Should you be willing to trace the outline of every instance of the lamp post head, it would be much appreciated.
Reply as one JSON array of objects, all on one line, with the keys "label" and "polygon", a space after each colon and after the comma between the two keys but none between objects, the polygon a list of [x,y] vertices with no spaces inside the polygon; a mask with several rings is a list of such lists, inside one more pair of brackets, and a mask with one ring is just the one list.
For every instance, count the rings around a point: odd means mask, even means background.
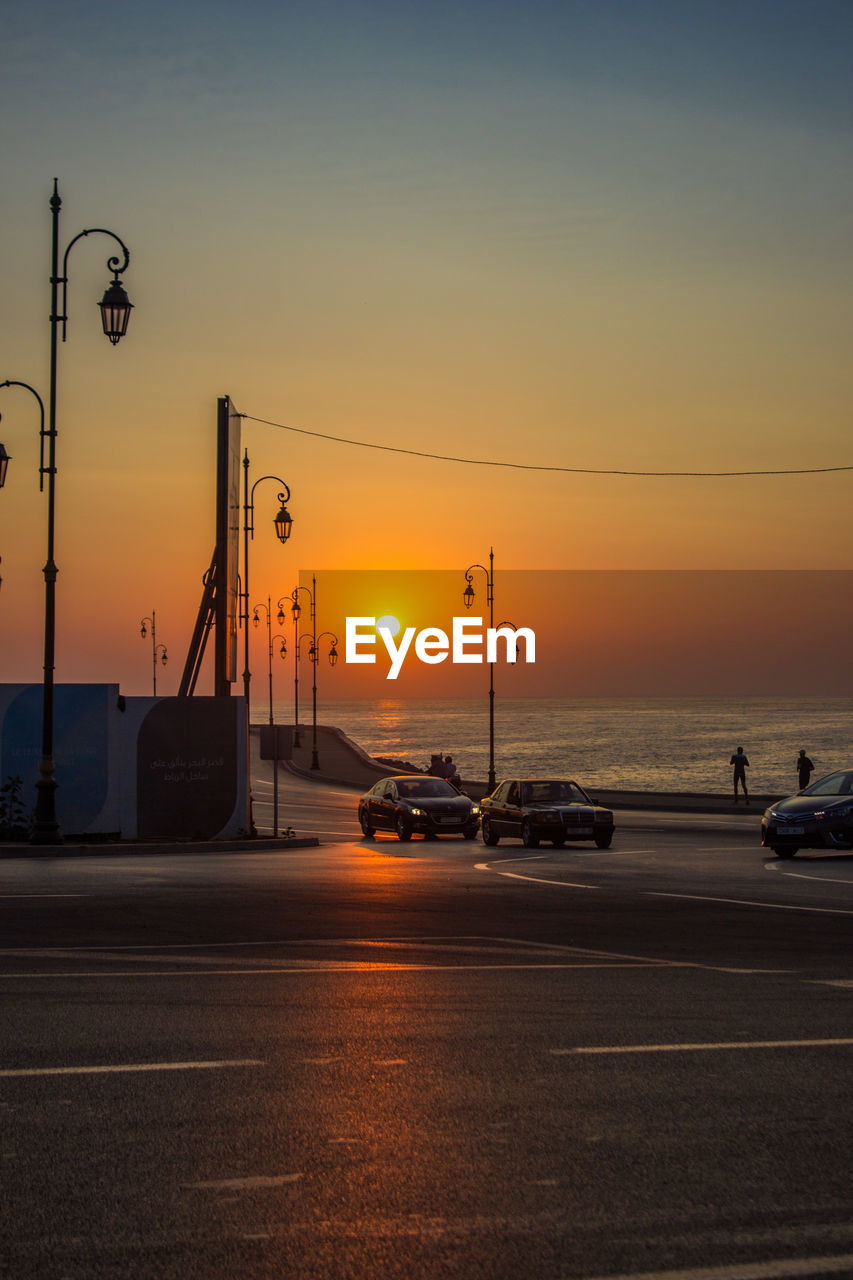
[{"label": "lamp post head", "polygon": [[165,648],[164,648],[162,653],[161,660],[162,665],[166,666],[167,662],[167,652]]},{"label": "lamp post head", "polygon": [[256,607],[253,613],[253,619],[252,619],[254,627],[258,627],[259,623],[259,617],[258,612]]},{"label": "lamp post head", "polygon": [[283,625],[285,621],[285,614],[282,606],[280,604],[278,612],[277,618],[279,625]]},{"label": "lamp post head", "polygon": [[338,653],[336,648],[333,643],[328,654],[330,666],[334,667],[338,659]]},{"label": "lamp post head", "polygon": [[296,597],[295,596],[291,608],[294,622],[298,622],[301,616],[301,608]]},{"label": "lamp post head", "polygon": [[475,593],[470,580],[463,593],[463,599],[466,609],[470,609],[472,607],[475,597]]},{"label": "lamp post head", "polygon": [[117,275],[107,288],[99,305],[102,315],[103,331],[114,346],[126,334],[130,311],[132,307],[127,294]]},{"label": "lamp post head", "polygon": [[142,638],[145,638],[147,635],[147,630],[144,620],[141,625],[140,633]]},{"label": "lamp post head", "polygon": [[286,646],[286,642],[283,638],[280,643],[280,648],[279,652],[280,658],[284,659],[286,655],[287,651]]},{"label": "lamp post head", "polygon": [[285,505],[285,499],[283,493],[278,497],[281,504],[280,510],[274,521],[276,533],[280,541],[284,543],[289,539],[292,528],[292,518]]},{"label": "lamp post head", "polygon": [[6,478],[8,463],[10,458],[4,445],[0,442],[0,489],[4,486]]}]

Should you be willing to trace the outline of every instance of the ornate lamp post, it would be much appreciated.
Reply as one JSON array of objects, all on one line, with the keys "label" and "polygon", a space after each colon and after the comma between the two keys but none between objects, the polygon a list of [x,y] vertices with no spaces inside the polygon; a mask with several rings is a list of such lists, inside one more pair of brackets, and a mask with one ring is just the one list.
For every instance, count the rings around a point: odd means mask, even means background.
[{"label": "ornate lamp post", "polygon": [[[248,631],[249,617],[249,541],[254,539],[254,492],[258,485],[267,480],[274,480],[283,490],[278,494],[279,510],[274,520],[275,533],[282,545],[289,539],[292,529],[292,519],[286,505],[292,495],[288,485],[277,476],[261,476],[249,489],[249,468],[250,462],[247,450],[244,450],[243,466],[244,470],[244,569],[242,585],[243,606],[241,619],[244,627],[244,662],[243,683],[246,708],[247,748],[249,740],[248,731],[251,723],[250,700],[250,673]],[[252,807],[251,785],[249,780],[247,791],[248,799],[247,828],[251,836],[255,834]],[[247,760],[251,754],[247,749]]]},{"label": "ornate lamp post", "polygon": [[244,450],[243,466],[244,470],[244,569],[242,586],[243,604],[242,619],[244,626],[244,666],[243,679],[247,713],[249,717],[250,679],[248,627],[249,621],[249,541],[254,539],[254,493],[259,484],[267,480],[272,480],[281,486],[282,490],[278,495],[280,509],[274,520],[276,535],[283,545],[289,538],[292,530],[292,519],[285,504],[290,500],[291,492],[286,483],[277,476],[262,476],[249,488],[249,468],[250,462],[247,450]]},{"label": "ornate lamp post", "polygon": [[167,664],[167,650],[164,644],[158,644],[156,640],[156,613],[152,609],[152,616],[141,619],[140,632],[142,638],[146,637],[147,633],[146,622],[151,624],[152,647],[153,695],[156,696],[157,663],[158,655],[163,666]]},{"label": "ornate lamp post", "polygon": [[[42,737],[34,826],[30,843],[41,845],[61,844],[62,836],[56,816],[54,742],[55,595],[58,570],[55,561],[55,501],[59,325],[62,325],[62,341],[66,340],[68,267],[69,252],[79,240],[92,234],[107,235],[119,245],[123,256],[109,256],[106,267],[114,274],[99,305],[104,333],[114,346],[125,335],[132,306],[119,277],[129,265],[130,252],[119,236],[106,228],[88,228],[70,239],[60,263],[59,221],[62,203],[56,178],[50,204],[52,219],[51,249],[50,378],[48,425],[47,431],[42,427],[42,448],[41,477],[47,476],[48,505],[47,555],[44,570],[45,592],[44,659]],[[41,404],[40,396],[27,384],[8,382],[3,385],[21,385],[32,391]],[[48,462],[44,464],[44,440],[48,441]]]},{"label": "ornate lamp post", "polygon": [[[463,599],[466,609],[470,609],[474,602],[475,594],[472,582],[472,571],[479,568],[486,576],[486,601],[489,608],[489,625],[492,629],[494,625],[494,557],[493,548],[490,548],[488,569],[480,564],[472,564],[465,572],[466,587],[463,593]],[[489,772],[487,785],[490,793],[494,790],[496,783],[494,755],[494,662],[489,664],[490,679],[489,688]]]}]

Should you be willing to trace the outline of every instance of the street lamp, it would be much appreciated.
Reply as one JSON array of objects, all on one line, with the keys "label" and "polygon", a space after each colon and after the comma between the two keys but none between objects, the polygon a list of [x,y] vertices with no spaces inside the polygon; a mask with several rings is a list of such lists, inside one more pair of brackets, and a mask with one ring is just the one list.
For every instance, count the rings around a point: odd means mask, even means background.
[{"label": "street lamp", "polygon": [[[479,569],[486,575],[486,602],[489,608],[489,625],[492,629],[494,625],[494,557],[493,548],[490,548],[488,569],[480,564],[472,564],[465,572],[466,587],[463,593],[463,601],[466,609],[470,609],[474,603],[475,595],[472,580],[472,570]],[[489,690],[489,770],[487,787],[490,794],[495,789],[496,781],[494,755],[494,662],[489,662],[490,677]]]},{"label": "street lamp", "polygon": [[[50,204],[52,219],[51,243],[50,380],[48,427],[46,432],[42,421],[42,450],[41,477],[47,475],[48,495],[47,557],[44,568],[45,594],[44,663],[41,753],[34,825],[30,843],[41,845],[61,844],[62,836],[56,816],[56,787],[54,753],[55,590],[58,571],[54,558],[55,542],[55,502],[58,358],[59,325],[62,325],[62,341],[66,339],[67,311],[68,261],[71,249],[81,239],[93,234],[105,234],[120,246],[123,257],[108,257],[107,267],[114,275],[99,304],[104,332],[114,346],[125,335],[132,306],[119,278],[129,265],[130,252],[119,236],[106,228],[89,228],[75,235],[66,247],[60,268],[59,227],[61,204],[56,178]],[[41,401],[36,392],[28,384],[8,382],[2,384],[26,386]],[[48,440],[48,463],[44,465],[44,439]]]},{"label": "street lamp", "polygon": [[[299,592],[307,594],[310,604],[310,618],[312,626],[312,637],[316,631],[316,615],[314,593],[309,588],[297,585],[289,596],[279,600],[278,620],[280,625],[284,625],[286,616],[284,610],[284,599],[289,598],[294,629],[294,724],[293,747],[300,747],[301,743],[299,721],[299,660],[300,656],[298,624],[302,613],[302,607],[299,602]],[[313,582],[316,591],[316,578]]]},{"label": "street lamp", "polygon": [[159,655],[161,663],[165,666],[167,662],[167,650],[164,644],[158,644],[156,640],[156,613],[152,609],[152,616],[141,619],[140,632],[142,638],[146,637],[147,633],[146,622],[151,624],[152,648],[153,694],[156,698],[157,661]]},{"label": "street lamp", "polygon": [[243,466],[244,470],[244,569],[242,586],[243,602],[242,620],[244,625],[244,666],[243,679],[247,713],[247,723],[250,722],[249,700],[250,696],[250,674],[248,629],[249,617],[249,541],[254,539],[254,492],[259,484],[267,480],[273,480],[282,487],[283,492],[278,494],[280,509],[274,520],[276,535],[282,544],[289,539],[292,529],[292,519],[285,504],[290,500],[290,489],[284,481],[275,476],[262,476],[249,488],[249,468],[250,462],[247,450],[244,450]]}]

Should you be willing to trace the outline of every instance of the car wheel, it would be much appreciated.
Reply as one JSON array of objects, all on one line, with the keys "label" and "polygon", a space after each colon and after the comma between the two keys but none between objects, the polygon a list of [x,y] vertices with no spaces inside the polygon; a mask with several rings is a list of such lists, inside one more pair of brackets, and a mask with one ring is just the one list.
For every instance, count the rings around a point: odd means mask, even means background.
[{"label": "car wheel", "polygon": [[469,840],[474,840],[479,832],[477,827],[464,828],[463,833],[464,839]]},{"label": "car wheel", "polygon": [[362,810],[359,816],[360,823],[363,834],[367,837],[372,837],[375,833],[375,829],[370,824],[366,810]]},{"label": "car wheel", "polygon": [[412,834],[411,827],[407,824],[402,814],[399,814],[396,821],[396,832],[400,841],[410,841]]},{"label": "car wheel", "polygon": [[491,822],[488,818],[483,818],[482,823],[482,836],[484,844],[491,847],[497,846],[499,842],[499,837],[493,829]]},{"label": "car wheel", "polygon": [[529,820],[524,820],[522,827],[522,842],[525,848],[539,848],[539,837],[533,833]]},{"label": "car wheel", "polygon": [[776,846],[771,849],[778,858],[786,859],[794,857],[798,851],[798,847],[784,846]]},{"label": "car wheel", "polygon": [[597,848],[603,849],[608,848],[611,846],[613,836],[612,832],[608,834],[595,837],[594,841]]}]

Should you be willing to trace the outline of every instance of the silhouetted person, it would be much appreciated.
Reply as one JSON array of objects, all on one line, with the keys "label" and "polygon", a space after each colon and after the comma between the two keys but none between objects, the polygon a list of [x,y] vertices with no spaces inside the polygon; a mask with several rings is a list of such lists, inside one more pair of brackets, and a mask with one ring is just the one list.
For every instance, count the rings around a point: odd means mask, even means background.
[{"label": "silhouetted person", "polygon": [[455,782],[458,776],[457,766],[453,763],[452,756],[446,755],[444,761],[445,779]]},{"label": "silhouetted person", "polygon": [[808,757],[804,749],[800,749],[796,763],[798,782],[798,790],[804,790],[809,784],[810,776],[814,768],[812,761]]},{"label": "silhouetted person", "polygon": [[738,785],[742,786],[746,805],[749,801],[745,770],[749,765],[749,761],[744,752],[743,747],[739,746],[730,759],[730,763],[733,767],[734,804],[738,804]]}]

